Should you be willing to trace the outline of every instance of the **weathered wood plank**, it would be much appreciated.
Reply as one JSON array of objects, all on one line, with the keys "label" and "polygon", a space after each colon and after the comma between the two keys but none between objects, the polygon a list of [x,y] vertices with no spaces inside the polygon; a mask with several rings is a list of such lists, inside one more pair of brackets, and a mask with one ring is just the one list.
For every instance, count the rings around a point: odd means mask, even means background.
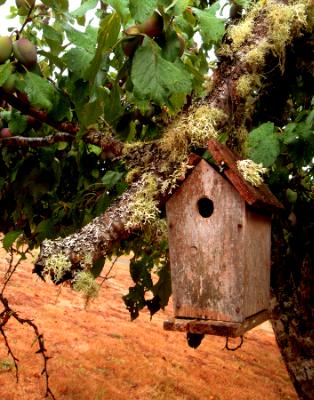
[{"label": "weathered wood plank", "polygon": [[164,321],[164,329],[168,331],[188,332],[196,334],[202,334],[222,336],[229,337],[238,337],[243,335],[244,333],[258,325],[267,320],[270,319],[270,311],[264,311],[254,316],[252,316],[241,323],[230,322],[209,320],[198,320],[178,318],[172,319],[173,320]]}]

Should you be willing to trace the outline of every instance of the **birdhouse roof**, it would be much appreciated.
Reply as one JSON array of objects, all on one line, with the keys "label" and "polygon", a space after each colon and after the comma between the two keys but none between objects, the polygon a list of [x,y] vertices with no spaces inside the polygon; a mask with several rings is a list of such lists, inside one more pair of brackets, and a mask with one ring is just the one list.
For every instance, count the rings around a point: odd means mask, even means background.
[{"label": "birdhouse roof", "polygon": [[215,140],[208,141],[208,150],[218,168],[221,175],[225,176],[238,192],[247,204],[256,208],[265,209],[269,211],[279,208],[284,208],[278,200],[272,193],[266,184],[263,184],[257,187],[254,186],[245,180],[237,167],[236,162],[241,159],[224,145]]},{"label": "birdhouse roof", "polygon": [[[272,193],[266,184],[263,184],[257,187],[246,181],[240,172],[237,167],[237,161],[242,159],[221,143],[215,140],[210,140],[208,143],[208,150],[214,161],[218,172],[228,180],[238,192],[245,202],[252,207],[272,212],[276,209],[284,207]],[[201,160],[202,158],[192,153],[189,158],[189,164],[195,167]],[[178,181],[183,182],[187,176],[183,177]]]}]

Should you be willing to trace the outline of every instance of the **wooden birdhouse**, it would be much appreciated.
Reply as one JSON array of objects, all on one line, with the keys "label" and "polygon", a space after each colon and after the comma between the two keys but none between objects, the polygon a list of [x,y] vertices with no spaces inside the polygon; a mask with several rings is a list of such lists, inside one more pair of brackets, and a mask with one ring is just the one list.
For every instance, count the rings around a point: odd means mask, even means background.
[{"label": "wooden birdhouse", "polygon": [[269,318],[270,280],[271,238],[271,213],[282,206],[265,185],[254,187],[243,179],[236,166],[237,157],[226,147],[215,141],[210,141],[208,149],[215,162],[216,168],[202,159],[167,202],[166,207],[168,226],[174,312],[174,319],[164,323],[165,330],[176,330],[194,333],[221,335],[231,337],[241,336],[246,331]]}]

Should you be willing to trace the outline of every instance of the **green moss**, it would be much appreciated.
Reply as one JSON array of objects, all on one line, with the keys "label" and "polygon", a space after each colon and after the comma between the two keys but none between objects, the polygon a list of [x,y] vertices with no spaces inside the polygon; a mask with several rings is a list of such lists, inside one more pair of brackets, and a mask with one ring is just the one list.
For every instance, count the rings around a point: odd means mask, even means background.
[{"label": "green moss", "polygon": [[[161,193],[164,193],[171,194],[173,191],[178,185],[180,181],[186,174],[188,170],[188,169],[193,168],[192,166],[188,165],[187,160],[185,161],[180,163],[177,168],[174,169],[173,173],[168,176],[168,177],[164,179],[161,185]],[[165,168],[166,170],[166,165]]]},{"label": "green moss", "polygon": [[251,66],[254,71],[258,68],[259,68],[265,64],[265,57],[270,48],[270,45],[267,39],[265,39],[261,41],[256,45],[252,47],[243,57],[243,61],[244,61]]},{"label": "green moss", "polygon": [[270,28],[268,34],[271,45],[271,49],[279,58],[279,62],[282,69],[283,69],[285,60],[285,47],[290,44],[293,38],[299,35],[302,29],[307,26],[307,2],[309,5],[309,2],[300,1],[296,1],[289,5],[276,3],[272,1],[268,1],[266,10]]},{"label": "green moss", "polygon": [[244,98],[252,94],[253,90],[256,90],[261,87],[261,79],[260,75],[254,73],[252,74],[245,74],[240,77],[237,84],[237,91],[238,95]]},{"label": "green moss", "polygon": [[130,184],[131,183],[137,178],[141,175],[141,173],[142,169],[140,167],[136,167],[132,169],[127,173],[127,174],[125,178],[126,183]]},{"label": "green moss", "polygon": [[229,36],[232,40],[232,50],[236,51],[239,50],[243,43],[251,36],[254,25],[254,22],[252,18],[247,17],[247,18],[237,25],[234,25],[229,28]]},{"label": "green moss", "polygon": [[209,139],[217,139],[219,135],[219,132],[216,127],[220,123],[226,119],[226,115],[222,110],[204,105],[193,110],[187,115],[183,115],[171,124],[166,131],[160,143],[161,150],[169,154],[169,161],[178,163],[185,162],[188,155],[193,147],[204,147]]},{"label": "green moss", "polygon": [[265,63],[265,55],[270,51],[274,53],[279,59],[280,66],[283,70],[285,59],[285,47],[290,44],[294,37],[299,36],[304,29],[313,27],[313,4],[311,0],[292,0],[287,4],[279,3],[272,0],[265,0],[257,3],[250,9],[246,17],[240,23],[229,28],[229,37],[232,41],[231,47],[233,51],[243,50],[243,44],[249,39],[252,34],[254,27],[258,22],[256,19],[259,14],[263,12],[266,16],[265,30],[267,31],[264,39],[258,43],[253,43],[242,56],[243,61],[254,67],[262,67]]}]

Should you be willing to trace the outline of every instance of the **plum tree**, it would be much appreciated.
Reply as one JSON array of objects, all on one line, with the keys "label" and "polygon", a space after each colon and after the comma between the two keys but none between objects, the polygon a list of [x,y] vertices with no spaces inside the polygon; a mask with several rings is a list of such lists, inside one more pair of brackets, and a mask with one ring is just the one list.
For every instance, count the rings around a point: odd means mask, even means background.
[{"label": "plum tree", "polygon": [[[133,1],[85,1],[75,10],[69,11],[68,1],[43,1],[44,7],[37,7],[33,1],[17,2],[18,10],[13,10],[12,15],[28,9],[13,31],[13,58],[8,35],[0,40],[0,117],[5,130],[14,133],[9,139],[0,137],[0,223],[4,246],[7,250],[24,242],[30,249],[40,246],[40,253],[33,270],[42,278],[51,277],[57,283],[67,281],[72,284],[85,276],[82,286],[96,287],[91,279],[100,275],[106,258],[125,253],[131,254],[130,272],[134,283],[123,300],[133,320],[145,306],[153,314],[166,306],[171,292],[167,232],[165,220],[165,202],[193,167],[193,158],[202,157],[213,163],[205,149],[210,138],[222,142],[241,157],[268,169],[264,179],[284,205],[284,210],[273,218],[272,249],[272,322],[285,363],[300,398],[313,399],[313,332],[311,298],[311,284],[313,280],[313,258],[312,243],[314,235],[313,184],[314,177],[313,100],[313,0],[225,0],[233,18],[222,18],[221,2],[209,0],[174,1],[156,0],[147,2]],[[86,18],[87,12],[95,12],[97,27]],[[11,90],[5,90],[13,74],[16,78]],[[2,301],[8,317],[14,315]],[[158,281],[152,276],[153,270],[158,276]],[[0,321],[1,333],[6,327]]]}]

